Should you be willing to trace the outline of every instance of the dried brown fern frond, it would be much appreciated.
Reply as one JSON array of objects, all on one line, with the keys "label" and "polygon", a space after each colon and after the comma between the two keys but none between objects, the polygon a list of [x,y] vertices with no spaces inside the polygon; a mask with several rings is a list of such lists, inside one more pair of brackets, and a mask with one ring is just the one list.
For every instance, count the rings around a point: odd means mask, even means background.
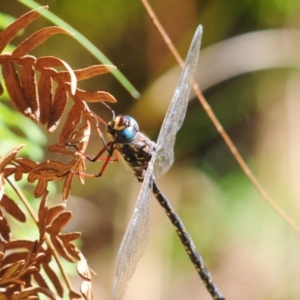
[{"label": "dried brown fern frond", "polygon": [[[11,99],[19,111],[36,122],[39,121],[40,115],[40,103],[37,92],[36,75],[35,71],[39,68],[39,71],[46,72],[37,63],[37,59],[34,57],[26,54],[41,44],[53,35],[58,34],[66,34],[70,35],[71,33],[59,27],[51,27],[45,28],[33,34],[18,45],[12,53],[1,53],[10,41],[15,38],[18,32],[23,29],[38,17],[40,16],[38,10],[48,7],[44,7],[37,10],[33,10],[22,16],[0,33],[0,63],[2,66],[2,72],[6,88]],[[71,74],[73,90],[74,93],[76,86],[76,78],[74,74]],[[70,73],[72,70],[66,63],[61,60],[60,65],[65,66]],[[16,65],[20,65],[20,76],[16,69]]]},{"label": "dried brown fern frond", "polygon": [[[99,128],[98,121],[104,124],[105,122],[93,113],[84,102],[76,102],[72,107],[69,112],[58,140],[58,143],[49,147],[49,151],[59,153],[63,155],[68,155],[73,159],[67,164],[62,163],[55,161],[46,161],[39,164],[33,162],[25,159],[15,159],[29,174],[27,179],[31,182],[38,181],[35,191],[35,196],[38,197],[42,196],[47,189],[47,185],[49,181],[64,180],[63,195],[63,199],[67,199],[70,193],[72,181],[75,175],[77,175],[82,183],[84,183],[85,171],[86,167],[85,162],[86,157],[85,157],[84,153],[90,139],[92,129],[96,132],[99,137],[103,141],[102,133]],[[75,152],[71,151],[69,145],[75,146],[76,150]]]},{"label": "dried brown fern frond", "polygon": [[[37,58],[28,53],[55,34],[72,34],[60,27],[52,27],[44,28],[31,35],[18,45],[12,53],[2,53],[3,49],[18,33],[39,16],[38,10],[33,10],[18,19],[6,29],[0,33],[0,62],[5,86],[11,99],[18,111],[36,122],[46,125],[49,133],[55,132],[67,105],[68,98],[72,99],[74,103],[68,113],[60,133],[57,143],[49,147],[49,151],[71,156],[71,161],[67,164],[54,161],[47,161],[40,163],[24,158],[16,157],[23,145],[17,147],[1,159],[0,164],[0,291],[2,299],[37,299],[39,294],[43,294],[52,299],[57,299],[63,295],[65,288],[49,263],[54,259],[57,263],[67,287],[70,299],[92,299],[91,271],[84,256],[72,242],[80,237],[80,232],[66,233],[62,231],[71,218],[73,213],[65,211],[66,204],[62,203],[48,208],[47,201],[48,192],[47,187],[49,181],[64,180],[63,198],[67,199],[70,193],[73,178],[77,173],[83,184],[84,181],[85,159],[84,152],[88,144],[93,129],[104,142],[98,123],[106,124],[103,120],[97,116],[89,109],[88,102],[116,102],[115,98],[107,92],[100,91],[90,92],[78,88],[76,82],[109,72],[115,67],[102,65],[97,65],[82,69],[74,70],[64,61],[54,56],[45,56]],[[30,213],[38,228],[39,236],[38,240],[11,240],[11,227],[5,215],[9,214],[21,222],[26,222],[26,216],[13,199],[9,197],[5,191],[5,184],[11,185]],[[37,216],[16,183],[12,179],[19,181],[25,174],[29,182],[36,182],[34,197],[42,197]],[[62,265],[61,258],[73,263],[77,263],[77,272],[84,279],[80,289],[81,295],[74,291]],[[74,145],[77,150],[70,150],[67,145]],[[54,287],[54,292],[48,285],[49,280]],[[4,91],[0,82],[0,94]],[[44,276],[40,271],[44,270]]]},{"label": "dried brown fern frond", "polygon": [[[100,65],[74,71],[66,62],[59,58],[51,56],[45,56],[38,58],[27,54],[31,51],[43,43],[52,36],[58,34],[62,34],[73,35],[70,32],[62,28],[54,26],[42,29],[36,32],[31,35],[18,45],[12,53],[1,53],[7,44],[16,36],[19,31],[23,29],[39,16],[38,10],[33,10],[22,16],[0,33],[0,63],[2,66],[2,73],[7,90],[10,97],[18,110],[26,116],[30,117],[34,122],[39,122],[44,125],[47,124],[47,128],[50,133],[55,131],[59,123],[67,103],[68,95],[76,102],[84,101],[97,102],[105,101],[108,102],[116,102],[113,96],[108,93],[100,91],[94,92],[88,92],[83,90],[77,89],[77,80],[82,80],[109,72],[115,67]],[[63,67],[68,71],[59,71],[54,68]],[[17,66],[20,66],[20,72],[17,71]],[[43,7],[42,9],[47,9],[47,7]]]},{"label": "dried brown fern frond", "polygon": [[[40,197],[46,192],[48,182],[58,180],[65,179],[63,198],[67,199],[70,192],[72,180],[75,174],[82,174],[85,168],[83,153],[88,145],[92,127],[103,141],[98,124],[99,120],[104,123],[100,118],[95,116],[88,106],[86,102],[116,102],[115,98],[109,93],[102,91],[90,92],[77,88],[77,82],[83,80],[110,72],[115,67],[103,65],[96,65],[82,69],[74,70],[64,61],[54,56],[44,56],[37,58],[27,53],[40,45],[53,35],[60,34],[66,34],[71,35],[71,33],[62,28],[54,26],[42,29],[31,35],[18,45],[12,53],[1,53],[0,60],[5,85],[11,99],[19,111],[33,120],[47,126],[48,132],[52,133],[56,130],[67,105],[68,96],[75,102],[70,110],[64,123],[57,143],[49,147],[49,151],[72,156],[72,161],[66,165],[61,163],[48,161],[40,164],[27,160],[19,159],[15,171],[15,177],[21,177],[23,173],[29,173],[28,180],[31,182],[38,181],[35,191],[35,196]],[[13,39],[20,30],[24,28],[39,16],[38,10],[34,10],[22,16],[0,33],[0,51]],[[75,154],[67,148],[67,144],[75,144],[78,150]],[[57,70],[63,66],[67,71]],[[80,179],[83,183],[85,179],[80,175]]]},{"label": "dried brown fern frond", "polygon": [[[83,278],[83,286],[89,286],[91,289],[91,272],[80,250],[72,243],[82,235],[78,232],[63,233],[62,230],[72,217],[72,213],[64,210],[67,204],[63,203],[50,207],[47,204],[47,198],[48,192],[44,191],[37,217],[31,208],[29,210],[38,228],[39,236],[37,240],[11,240],[11,229],[6,217],[8,213],[20,222],[26,222],[26,217],[24,213],[16,203],[6,193],[5,188],[5,184],[10,184],[28,208],[28,204],[24,196],[21,192],[9,177],[21,173],[28,173],[31,167],[37,166],[32,162],[19,159],[15,157],[23,146],[22,145],[15,148],[2,158],[0,156],[0,208],[0,289],[4,299],[38,299],[38,294],[44,294],[50,299],[58,299],[64,295],[64,288],[60,279],[50,263],[54,258],[62,269],[60,258],[63,258],[72,263],[78,262],[77,270],[79,275]],[[66,280],[69,289],[70,299],[82,298],[75,292]],[[90,298],[83,295],[85,299],[92,299],[91,292],[83,289],[85,294],[90,294]],[[50,280],[56,291],[52,291],[48,283]],[[48,280],[42,275],[41,270],[44,270]],[[22,160],[22,164],[18,163]]]}]

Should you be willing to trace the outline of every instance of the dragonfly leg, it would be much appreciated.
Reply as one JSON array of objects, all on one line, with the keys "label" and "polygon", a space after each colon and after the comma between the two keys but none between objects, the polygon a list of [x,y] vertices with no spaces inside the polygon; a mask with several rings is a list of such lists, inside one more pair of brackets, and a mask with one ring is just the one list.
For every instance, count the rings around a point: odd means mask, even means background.
[{"label": "dragonfly leg", "polygon": [[[112,157],[112,156],[114,152],[114,147],[113,149],[114,143],[110,142],[106,144],[105,145],[96,156],[94,156],[88,155],[79,150],[77,146],[75,145],[67,145],[74,147],[83,157],[92,162],[100,161],[104,161],[104,163],[99,173],[97,174],[92,174],[82,173],[80,174],[86,177],[101,177],[103,174],[109,162],[119,161],[120,160],[119,153],[116,151],[115,157]],[[106,150],[109,153],[107,157],[101,157]],[[74,173],[78,174],[77,172]]]},{"label": "dragonfly leg", "polygon": [[103,174],[109,162],[118,161],[120,160],[119,154],[120,153],[116,151],[116,155],[115,158],[112,158],[112,155],[114,151],[112,149],[112,153],[108,153],[110,154],[107,156],[105,161],[100,171],[95,177],[101,177]]}]

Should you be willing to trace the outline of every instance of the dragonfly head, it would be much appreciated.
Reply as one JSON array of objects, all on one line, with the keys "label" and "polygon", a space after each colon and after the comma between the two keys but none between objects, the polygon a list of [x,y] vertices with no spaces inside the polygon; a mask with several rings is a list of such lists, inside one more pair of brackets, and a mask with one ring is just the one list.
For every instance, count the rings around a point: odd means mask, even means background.
[{"label": "dragonfly head", "polygon": [[114,118],[114,119],[107,123],[107,132],[112,135],[113,139],[118,143],[125,144],[130,142],[135,138],[137,133],[138,133],[139,129],[138,122],[137,124],[136,120],[129,116],[118,115],[118,116]]}]

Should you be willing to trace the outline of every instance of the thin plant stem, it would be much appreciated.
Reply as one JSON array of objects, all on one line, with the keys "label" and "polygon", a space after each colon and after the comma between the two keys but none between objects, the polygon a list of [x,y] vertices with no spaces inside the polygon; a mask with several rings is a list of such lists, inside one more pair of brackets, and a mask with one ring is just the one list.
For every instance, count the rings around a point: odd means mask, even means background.
[{"label": "thin plant stem", "polygon": [[[212,110],[210,106],[202,94],[197,84],[194,81],[193,86],[195,93],[208,116],[228,147],[231,152],[245,174],[249,179],[259,193],[266,201],[284,220],[287,223],[295,230],[298,235],[300,235],[300,227],[276,202],[268,193],[260,183],[253,173],[228,135]],[[159,21],[153,10],[149,4],[147,0],[141,0],[150,17],[172,53],[180,66],[183,68],[184,62],[168,35]]]}]

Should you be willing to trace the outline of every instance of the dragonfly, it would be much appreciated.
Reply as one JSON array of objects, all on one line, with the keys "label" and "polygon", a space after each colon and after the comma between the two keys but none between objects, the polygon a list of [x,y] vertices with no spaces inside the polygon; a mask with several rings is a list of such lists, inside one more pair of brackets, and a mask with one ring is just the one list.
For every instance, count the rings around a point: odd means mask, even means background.
[{"label": "dragonfly", "polygon": [[102,175],[115,150],[122,155],[125,161],[129,166],[138,180],[142,185],[132,217],[121,244],[117,259],[116,276],[112,296],[112,300],[118,300],[122,299],[125,293],[129,282],[132,277],[136,267],[147,245],[149,226],[150,205],[151,195],[153,194],[165,211],[171,222],[175,227],[177,233],[186,251],[196,270],[213,299],[223,300],[224,298],[213,281],[211,275],[205,266],[202,258],[197,250],[193,241],[180,218],[173,209],[170,202],[167,198],[160,190],[156,183],[155,179],[167,172],[173,163],[174,159],[174,154],[173,149],[177,132],[180,128],[184,120],[187,108],[190,92],[197,66],[203,29],[200,24],[195,33],[189,49],[183,70],[178,84],[176,88],[165,117],[156,143],[140,132],[138,124],[131,116],[119,115],[115,117],[114,113],[111,121],[107,123],[106,130],[111,135],[113,140],[105,145],[105,146],[93,159],[86,157],[90,160],[94,161],[99,160],[100,156],[106,151],[109,153],[98,176]]}]

